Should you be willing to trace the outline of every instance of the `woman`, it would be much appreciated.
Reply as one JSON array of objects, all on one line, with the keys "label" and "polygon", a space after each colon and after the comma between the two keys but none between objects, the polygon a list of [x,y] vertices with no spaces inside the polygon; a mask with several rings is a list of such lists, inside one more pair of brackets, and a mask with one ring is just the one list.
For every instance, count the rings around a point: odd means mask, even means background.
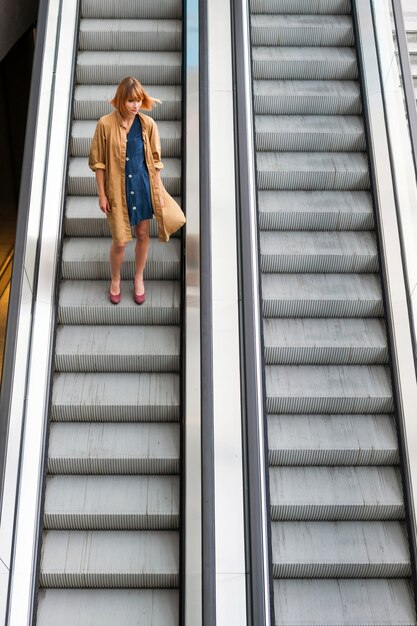
[{"label": "woman", "polygon": [[[99,199],[99,208],[106,214],[112,237],[110,253],[111,279],[109,297],[112,304],[118,304],[121,299],[121,268],[125,254],[126,245],[132,238],[132,228],[136,235],[134,288],[133,295],[135,302],[140,305],[145,301],[146,296],[143,276],[149,247],[149,224],[154,212],[160,217],[167,196],[161,181],[160,171],[162,167],[159,133],[155,122],[149,117],[139,112],[139,109],[150,110],[155,104],[160,102],[147,94],[138,80],[128,76],[121,81],[111,102],[116,110],[98,121],[90,151],[89,166],[95,173]],[[161,239],[167,242],[169,234]]]}]

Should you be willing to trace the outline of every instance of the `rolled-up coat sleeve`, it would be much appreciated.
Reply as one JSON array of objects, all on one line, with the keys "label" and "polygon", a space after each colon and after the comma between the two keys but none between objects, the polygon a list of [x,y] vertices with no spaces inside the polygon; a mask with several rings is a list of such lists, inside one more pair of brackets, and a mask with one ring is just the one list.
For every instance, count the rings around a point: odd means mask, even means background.
[{"label": "rolled-up coat sleeve", "polygon": [[95,171],[98,169],[106,170],[106,144],[105,129],[100,119],[96,127],[90,150],[89,157],[89,166],[91,170]]},{"label": "rolled-up coat sleeve", "polygon": [[160,170],[164,168],[164,166],[161,160],[161,146],[159,132],[156,124],[153,120],[151,126],[149,130],[149,138],[154,164],[156,169]]}]

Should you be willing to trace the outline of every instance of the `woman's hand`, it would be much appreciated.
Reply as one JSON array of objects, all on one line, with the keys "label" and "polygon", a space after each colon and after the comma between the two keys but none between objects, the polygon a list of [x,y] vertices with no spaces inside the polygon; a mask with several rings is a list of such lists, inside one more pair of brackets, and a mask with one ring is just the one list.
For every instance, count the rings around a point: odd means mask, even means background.
[{"label": "woman's hand", "polygon": [[111,209],[110,204],[106,195],[104,194],[99,196],[99,206],[102,212],[106,213],[106,214],[111,212]]}]

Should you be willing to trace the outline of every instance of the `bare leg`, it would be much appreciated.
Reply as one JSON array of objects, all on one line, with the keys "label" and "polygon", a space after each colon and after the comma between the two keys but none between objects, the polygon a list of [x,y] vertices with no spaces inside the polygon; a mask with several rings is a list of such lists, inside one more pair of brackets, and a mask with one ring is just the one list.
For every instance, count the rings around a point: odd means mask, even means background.
[{"label": "bare leg", "polygon": [[147,258],[149,246],[149,224],[150,220],[142,220],[136,227],[135,232],[136,236],[135,259],[135,276],[134,280],[135,292],[138,295],[142,295],[145,291],[143,279],[143,275]]},{"label": "bare leg", "polygon": [[122,264],[124,259],[125,253],[126,243],[117,243],[113,242],[110,249],[111,282],[110,292],[114,295],[120,294],[120,283],[121,277],[120,273]]}]

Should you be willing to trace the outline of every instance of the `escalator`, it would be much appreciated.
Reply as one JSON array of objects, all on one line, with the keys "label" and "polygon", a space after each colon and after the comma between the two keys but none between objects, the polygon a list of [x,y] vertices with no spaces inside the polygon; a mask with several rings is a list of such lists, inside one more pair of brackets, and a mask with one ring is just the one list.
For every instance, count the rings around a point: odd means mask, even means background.
[{"label": "escalator", "polygon": [[94,174],[88,169],[88,154],[97,119],[112,110],[109,102],[119,81],[128,74],[138,77],[151,95],[164,101],[151,114],[157,121],[161,137],[164,186],[179,202],[181,193],[182,3],[178,0],[132,3],[83,0],[81,6],[65,215],[51,407],[37,609],[37,626],[109,624],[167,626],[179,625],[180,546],[181,538],[180,495],[181,257],[181,238],[175,237],[167,244],[158,243],[155,220],[151,226],[151,242],[145,274],[147,301],[140,307],[133,302],[134,242],[128,246],[122,273],[122,302],[114,307],[108,299],[110,238],[106,220],[99,210]]},{"label": "escalator", "polygon": [[269,476],[270,569],[273,581],[272,601],[275,624],[416,624],[394,407],[374,213],[351,3],[347,0],[319,2],[251,0],[252,67],[263,328]]}]

